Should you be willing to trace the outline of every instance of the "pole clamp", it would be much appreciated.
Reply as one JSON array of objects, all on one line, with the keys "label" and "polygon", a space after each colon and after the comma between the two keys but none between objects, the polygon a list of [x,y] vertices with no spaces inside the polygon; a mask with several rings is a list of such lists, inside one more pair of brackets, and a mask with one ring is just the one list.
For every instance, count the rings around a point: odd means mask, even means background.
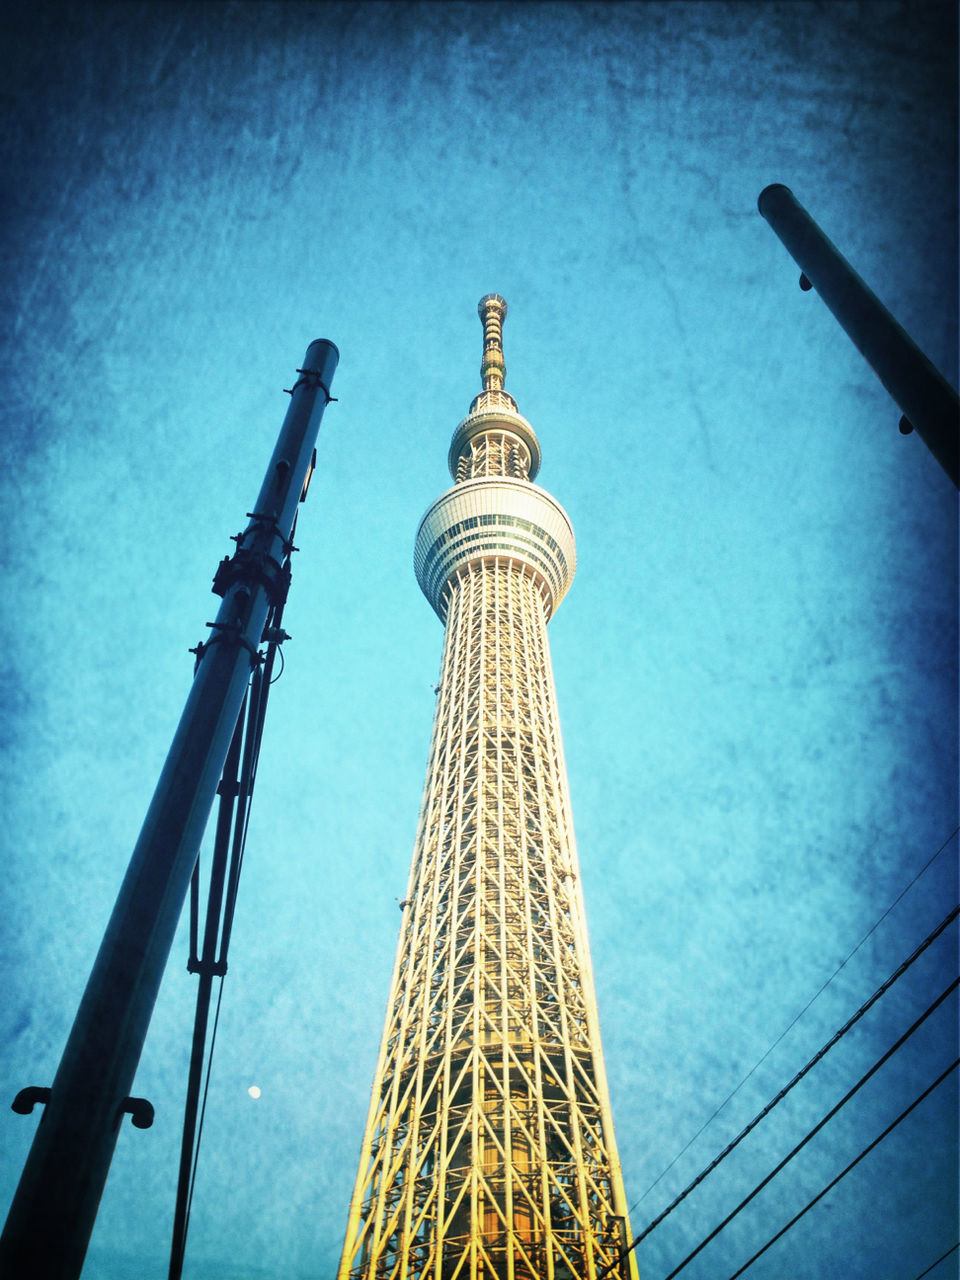
[{"label": "pole clamp", "polygon": [[299,550],[292,542],[292,531],[290,539],[285,536],[277,523],[274,513],[246,512],[247,518],[254,520],[254,526],[236,535],[231,535],[231,540],[237,542],[238,546],[247,536],[256,531],[265,531],[280,539],[286,557]]},{"label": "pole clamp", "polygon": [[305,385],[322,390],[325,396],[325,403],[336,402],[337,398],[330,395],[329,390],[316,371],[299,368],[295,370],[301,376],[291,389],[283,389],[284,393],[292,396],[300,386]]},{"label": "pole clamp", "polygon": [[228,968],[226,959],[222,959],[214,961],[205,961],[194,956],[188,957],[187,969],[188,973],[201,975],[205,974],[222,977],[226,975]]},{"label": "pole clamp", "polygon": [[248,650],[251,656],[251,666],[255,667],[263,663],[265,657],[259,650],[243,633],[243,629],[239,623],[225,623],[212,621],[205,624],[216,632],[205,645],[201,642],[197,647],[197,651],[191,648],[190,652],[203,651],[198,654],[197,662],[215,643],[232,643],[241,645]]}]

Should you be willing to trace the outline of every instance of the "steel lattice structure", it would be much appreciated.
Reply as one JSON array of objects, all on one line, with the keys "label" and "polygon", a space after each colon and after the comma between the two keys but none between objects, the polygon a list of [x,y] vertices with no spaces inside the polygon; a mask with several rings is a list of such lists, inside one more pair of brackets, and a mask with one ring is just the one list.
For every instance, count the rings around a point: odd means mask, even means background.
[{"label": "steel lattice structure", "polygon": [[[490,294],[478,306],[484,324],[483,389],[455,432],[448,462],[456,484],[435,502],[421,522],[414,559],[419,583],[445,625],[445,644],[425,790],[381,1048],[338,1280],[592,1280],[619,1257],[628,1239],[627,1213],[604,1072],[546,624],[573,578],[576,548],[569,518],[551,496],[531,482],[541,462],[537,437],[503,386],[502,325],[507,303]],[[616,1268],[623,1280],[637,1277],[632,1254]]]}]

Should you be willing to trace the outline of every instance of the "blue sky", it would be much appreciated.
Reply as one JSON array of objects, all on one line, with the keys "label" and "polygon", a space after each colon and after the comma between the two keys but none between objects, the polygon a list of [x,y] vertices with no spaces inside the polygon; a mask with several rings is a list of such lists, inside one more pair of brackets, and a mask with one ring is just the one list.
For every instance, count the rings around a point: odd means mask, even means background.
[{"label": "blue sky", "polygon": [[[772,3],[40,5],[6,13],[4,395],[3,900],[0,1074],[6,1094],[50,1081],[189,685],[194,646],[215,609],[208,582],[253,501],[286,405],[282,390],[313,337],[335,340],[342,356],[298,533],[284,675],[272,693],[224,1004],[184,1275],[215,1280],[329,1276],[339,1253],[380,1033],[429,742],[442,633],[412,574],[412,543],[420,515],[447,484],[446,449],[479,384],[479,296],[505,295],[507,385],[542,441],[541,483],[568,509],[578,538],[578,577],[550,629],[617,1136],[635,1230],[642,1228],[904,959],[957,901],[954,838],[723,1111],[644,1194],[957,827],[957,494],[821,303],[755,208],[766,183],[787,183],[944,374],[957,384],[956,12],[951,5]],[[759,1280],[912,1280],[956,1241],[956,1083],[944,1085],[748,1272]],[[158,1112],[151,1131],[123,1130],[84,1275],[109,1280],[165,1274],[194,986],[182,936],[175,946],[136,1083]],[[642,1280],[663,1278],[937,996],[956,970],[956,925],[743,1146],[639,1250]],[[944,1006],[806,1152],[684,1272],[694,1280],[729,1276],[932,1081],[955,1055],[956,1004]],[[0,1109],[0,1192],[11,1195],[37,1121]],[[930,1275],[956,1275],[956,1253]]]}]

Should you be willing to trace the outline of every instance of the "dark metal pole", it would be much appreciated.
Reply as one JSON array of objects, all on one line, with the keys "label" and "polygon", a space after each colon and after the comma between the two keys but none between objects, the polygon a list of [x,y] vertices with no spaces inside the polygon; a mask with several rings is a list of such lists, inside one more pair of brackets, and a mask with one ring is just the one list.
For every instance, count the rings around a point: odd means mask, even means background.
[{"label": "dark metal pole", "polygon": [[905,433],[914,428],[955,485],[960,487],[958,460],[958,395],[853,269],[787,187],[774,183],[759,193],[758,208],[801,269],[801,287],[816,290],[900,408],[906,421],[900,425]]},{"label": "dark metal pole", "polygon": [[[321,339],[310,344],[251,519],[232,559],[222,562],[213,588],[224,597],[207,643],[201,646],[190,692],[85,991],[0,1240],[0,1274],[8,1280],[74,1280],[80,1274],[124,1113],[131,1112],[135,1126],[148,1127],[153,1115],[149,1103],[128,1097],[192,872],[272,600],[282,589],[282,566],[339,355],[333,343]],[[15,1109],[28,1111],[47,1091],[26,1090]]]}]

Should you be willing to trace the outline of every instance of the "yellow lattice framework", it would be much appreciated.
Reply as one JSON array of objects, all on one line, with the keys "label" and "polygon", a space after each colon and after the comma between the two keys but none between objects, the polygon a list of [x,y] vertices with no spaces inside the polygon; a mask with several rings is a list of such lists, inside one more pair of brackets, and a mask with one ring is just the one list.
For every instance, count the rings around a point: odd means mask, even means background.
[{"label": "yellow lattice framework", "polygon": [[[343,1280],[594,1280],[625,1248],[628,1224],[604,1072],[546,625],[573,573],[574,537],[563,509],[525,478],[540,446],[502,387],[500,325],[507,306],[495,295],[480,302],[485,331],[484,380],[503,406],[499,422],[483,395],[474,401],[490,425],[466,418],[455,435],[450,468],[458,483],[429,510],[418,535],[418,577],[447,627],[425,790],[378,1066],[339,1275]],[[428,587],[427,569],[454,530],[457,544],[442,583]],[[636,1276],[632,1255],[616,1269],[623,1280]]]}]

